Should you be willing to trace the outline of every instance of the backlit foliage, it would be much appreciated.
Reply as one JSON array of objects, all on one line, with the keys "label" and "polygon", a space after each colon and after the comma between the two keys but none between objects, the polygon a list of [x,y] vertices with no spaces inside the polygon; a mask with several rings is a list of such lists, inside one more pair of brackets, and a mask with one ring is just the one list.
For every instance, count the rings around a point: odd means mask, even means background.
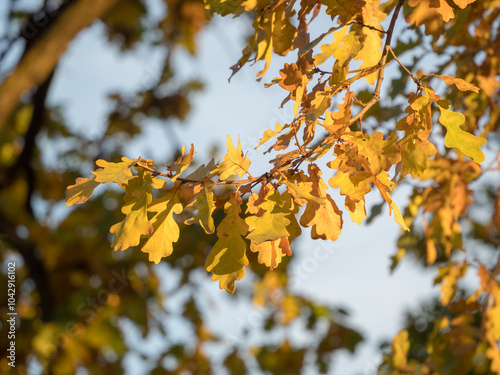
[{"label": "backlit foliage", "polygon": [[[359,224],[372,221],[385,207],[401,230],[390,269],[395,269],[406,255],[436,270],[435,284],[441,289],[439,299],[408,316],[407,324],[385,347],[378,372],[384,374],[500,374],[500,260],[497,249],[500,239],[499,141],[500,3],[496,0],[162,0],[166,11],[159,17],[141,0],[94,1],[93,12],[72,23],[70,11],[91,6],[88,0],[69,0],[56,12],[43,6],[51,21],[30,37],[24,36],[25,52],[0,87],[0,165],[5,172],[0,179],[0,242],[3,259],[18,251],[26,264],[18,273],[20,284],[31,278],[35,286],[26,286],[19,304],[18,362],[28,365],[38,362],[47,373],[67,375],[81,366],[93,374],[124,373],[123,358],[132,351],[122,322],[132,321],[144,337],[155,329],[169,336],[160,320],[174,314],[168,301],[181,294],[182,317],[188,323],[192,341],[168,341],[150,373],[166,373],[162,360],[176,363],[171,373],[213,374],[222,366],[232,374],[247,374],[249,359],[271,374],[301,374],[306,363],[320,373],[329,373],[331,355],[341,348],[353,352],[363,337],[344,323],[344,312],[295,294],[288,286],[293,243],[306,227],[314,241],[337,241],[347,219]],[[203,86],[197,81],[178,81],[171,57],[178,48],[197,54],[197,36],[208,23],[219,17],[251,19],[251,29],[240,59],[231,68],[230,79],[246,66],[258,64],[257,79],[281,93],[281,106],[290,109],[294,119],[267,129],[255,147],[270,158],[267,172],[256,175],[240,140],[226,136],[226,153],[218,160],[196,160],[195,145],[183,146],[179,156],[168,165],[148,159],[123,157],[126,141],[141,133],[141,119],[184,119],[189,111],[191,94]],[[168,49],[157,82],[142,88],[133,98],[118,93],[110,94],[112,106],[102,138],[94,142],[68,128],[58,108],[46,108],[45,100],[59,57],[43,57],[44,46],[67,46],[81,28],[102,19],[109,41],[125,52],[143,41]],[[225,361],[214,364],[206,349],[225,340],[209,328],[199,296],[195,272],[202,267],[220,287],[240,299],[240,287],[262,311],[259,329],[270,340],[251,347],[225,342]],[[39,131],[51,140],[63,139],[77,146],[59,156],[65,168],[50,170],[39,160],[34,140]],[[83,205],[55,227],[34,214],[32,202],[35,195],[54,208],[66,186],[66,206]],[[179,283],[165,295],[155,263],[180,271]],[[316,337],[314,342],[292,343],[288,336],[271,336],[282,328],[302,329]],[[10,10],[12,26],[19,18],[37,26],[38,15]],[[278,55],[286,60],[276,78],[269,77],[271,61]],[[406,186],[407,203],[396,202],[393,195],[398,186]],[[98,282],[107,288],[97,302],[88,301]],[[96,169],[85,178],[77,177],[88,161],[96,162]],[[367,213],[366,197],[377,196],[383,201]],[[103,183],[121,187],[91,197]],[[34,91],[25,99],[10,93],[18,89]],[[240,282],[250,270],[255,277],[250,286]],[[104,250],[109,241],[103,227],[110,228],[112,252]],[[1,371],[10,370],[4,357],[0,360]],[[478,244],[493,256],[479,256]],[[236,338],[247,342],[245,333]],[[136,246],[140,251],[124,252]]]},{"label": "backlit foliage", "polygon": [[[286,256],[291,256],[290,242],[301,234],[301,227],[311,227],[311,238],[334,241],[340,236],[346,212],[359,225],[367,218],[365,199],[368,194],[380,194],[394,219],[403,228],[393,269],[407,251],[417,249],[428,265],[440,263],[435,283],[441,285],[441,304],[450,311],[450,316],[439,318],[424,344],[427,353],[420,361],[411,356],[412,339],[406,330],[398,334],[381,368],[384,373],[446,373],[461,374],[474,373],[480,366],[482,373],[500,372],[500,310],[499,263],[491,269],[478,260],[454,255],[467,250],[463,240],[463,222],[473,201],[471,184],[497,167],[498,89],[500,37],[498,31],[498,1],[412,1],[347,0],[327,1],[232,1],[206,0],[206,6],[210,13],[224,16],[248,14],[253,20],[253,32],[240,60],[232,68],[234,76],[246,63],[263,61],[263,69],[256,74],[259,80],[265,76],[274,55],[287,56],[287,62],[267,87],[277,84],[285,91],[282,106],[291,101],[294,117],[292,121],[267,130],[258,145],[269,144],[268,152],[274,152],[269,171],[259,176],[252,176],[250,159],[227,137],[227,155],[220,161],[201,166],[191,175],[181,173],[193,159],[193,150],[168,166],[164,173],[149,160],[139,159],[111,165],[99,160],[95,176],[111,176],[125,190],[124,221],[112,227],[114,250],[120,250],[143,243],[142,249],[154,263],[170,254],[178,235],[175,215],[183,211],[182,196],[190,209],[185,224],[199,223],[208,234],[214,232],[212,213],[223,209],[223,218],[215,229],[218,238],[205,265],[222,288],[231,293],[235,292],[235,282],[244,278],[248,251],[258,253],[257,261],[274,270]],[[445,53],[444,63],[430,63],[431,71],[404,66],[397,57],[417,45],[398,39],[397,34],[405,27],[413,28],[415,36],[431,35],[431,52],[442,58]],[[92,196],[89,180],[81,180],[68,188],[68,204],[81,203]],[[391,195],[396,187],[404,182],[415,186],[407,209],[401,210]],[[404,86],[393,80],[393,86],[381,91],[384,72],[389,65],[400,64]],[[476,291],[459,293],[459,285],[470,267],[475,267],[481,284]],[[387,104],[384,96],[406,97],[407,105],[393,116],[378,115]],[[311,24],[324,15],[329,16],[334,26],[319,36],[308,31]],[[336,202],[329,193],[337,188],[344,202]],[[170,224],[152,227],[159,215]],[[153,248],[147,245],[155,236],[163,238]],[[498,229],[498,204],[491,219]],[[492,163],[482,167],[487,149]],[[435,90],[444,82],[447,87],[440,96]],[[475,58],[479,50],[485,55],[480,65]],[[356,91],[369,85],[368,96]],[[161,177],[167,181],[165,187],[156,181]],[[485,360],[476,366],[478,355]],[[484,147],[489,139],[494,145]]]},{"label": "backlit foliage", "polygon": [[[301,234],[301,227],[312,227],[311,238],[335,241],[340,235],[346,211],[352,221],[361,224],[366,218],[365,196],[378,192],[388,206],[389,213],[405,232],[400,237],[400,249],[394,259],[393,269],[408,250],[416,248],[422,251],[426,264],[442,263],[434,283],[441,285],[441,304],[450,310],[451,316],[440,318],[424,344],[428,354],[419,361],[411,358],[411,341],[407,330],[398,334],[381,368],[384,373],[475,373],[478,356],[483,356],[482,373],[500,372],[499,264],[490,270],[478,259],[453,260],[456,251],[465,251],[462,223],[473,200],[471,184],[498,164],[495,144],[487,149],[493,160],[489,166],[481,167],[486,157],[482,148],[487,142],[498,143],[495,133],[498,127],[498,76],[500,61],[493,51],[500,50],[498,27],[498,3],[494,1],[386,1],[373,0],[307,1],[206,1],[209,12],[222,15],[250,13],[255,31],[237,64],[232,67],[233,75],[249,62],[264,61],[264,68],[256,74],[259,80],[265,76],[274,55],[287,56],[288,61],[268,86],[277,84],[286,92],[283,103],[292,102],[294,117],[291,122],[266,131],[258,145],[270,143],[269,151],[276,151],[269,170],[261,176],[252,176],[250,161],[228,136],[228,153],[211,167],[203,166],[196,171],[196,178],[180,174],[192,152],[170,165],[167,173],[159,172],[149,160],[140,159],[98,169],[94,174],[107,175],[116,170],[115,181],[128,193],[130,184],[120,182],[134,170],[136,175],[134,212],[124,207],[125,221],[137,220],[138,210],[142,212],[140,224],[115,231],[114,250],[138,245],[141,239],[161,235],[164,241],[153,248],[142,247],[154,262],[171,253],[178,231],[171,213],[183,211],[175,196],[182,195],[197,215],[184,223],[199,222],[208,234],[214,209],[224,210],[225,216],[216,230],[218,237],[205,266],[222,288],[233,294],[236,281],[244,278],[248,251],[258,252],[258,262],[274,270],[285,256],[291,256],[290,242]],[[430,36],[432,51],[439,56],[456,49],[444,63],[431,64],[433,71],[413,71],[398,60],[399,49],[404,52],[404,42],[396,37],[404,22]],[[368,122],[378,101],[384,105],[384,95],[408,97],[404,114]],[[404,80],[410,77],[413,83],[380,91],[385,69],[399,62]],[[403,181],[415,186],[409,205],[402,213],[391,194]],[[476,291],[459,295],[459,282],[473,265],[481,283]],[[310,35],[309,25],[323,13],[330,16],[335,26],[321,35]],[[87,181],[68,187],[68,198],[79,196],[79,204],[92,195]],[[151,230],[146,210],[171,218],[171,225]],[[159,177],[172,181],[155,194],[155,200],[139,198],[144,190],[151,194],[154,179]],[[366,101],[356,93],[359,80],[370,85],[371,98]],[[329,194],[330,189],[338,189],[345,201],[337,203]],[[325,181],[318,163],[326,163],[331,177]],[[435,93],[441,79],[448,87],[443,96]],[[480,49],[486,56],[479,66],[473,59]],[[497,204],[492,218],[497,230],[499,225]],[[164,206],[161,213],[152,209],[158,201]],[[443,74],[452,63],[454,76]],[[233,187],[230,191],[218,189],[221,185]],[[246,195],[249,203],[243,208],[242,200]],[[128,162],[127,170],[118,168]]]},{"label": "backlit foliage", "polygon": [[[150,160],[140,159],[107,165],[93,173],[97,176],[115,173],[114,181],[135,198],[126,202],[122,211],[126,216],[123,223],[112,227],[115,251],[134,246],[146,237],[142,250],[155,262],[170,254],[179,232],[172,214],[182,212],[182,204],[176,197],[182,195],[197,215],[184,223],[199,222],[208,234],[213,232],[212,214],[215,209],[224,209],[225,216],[216,230],[218,238],[207,260],[206,268],[221,287],[233,294],[236,281],[244,277],[248,251],[258,252],[258,262],[275,269],[286,255],[291,257],[290,242],[301,234],[301,227],[312,227],[311,238],[334,241],[339,237],[345,215],[330,195],[328,187],[339,190],[344,198],[343,207],[353,221],[360,224],[366,219],[365,196],[377,191],[387,204],[390,214],[406,233],[401,235],[401,245],[394,266],[421,235],[427,264],[443,261],[435,281],[442,289],[441,303],[447,308],[452,303],[454,316],[440,321],[425,345],[430,355],[422,362],[409,359],[410,342],[407,331],[402,331],[394,340],[392,350],[382,368],[391,373],[468,373],[474,371],[473,358],[481,353],[490,361],[489,371],[500,373],[500,353],[497,342],[500,338],[498,265],[492,271],[476,260],[451,261],[454,251],[464,251],[461,220],[472,202],[470,184],[486,172],[477,164],[486,161],[482,148],[498,126],[497,96],[499,59],[491,53],[500,44],[492,13],[498,15],[498,5],[493,1],[408,1],[405,7],[406,21],[411,27],[423,25],[425,33],[433,36],[432,48],[437,54],[445,53],[447,47],[465,45],[465,52],[456,52],[452,59],[428,72],[415,72],[400,63],[396,53],[391,47],[392,38],[402,50],[394,32],[402,27],[400,11],[405,1],[273,1],[206,1],[210,12],[222,15],[251,13],[255,30],[233,70],[233,74],[249,62],[264,61],[264,68],[256,75],[260,80],[269,69],[273,55],[291,56],[290,51],[297,51],[297,59],[291,57],[271,84],[277,84],[287,92],[284,102],[293,102],[294,121],[267,131],[258,146],[271,141],[270,151],[277,151],[267,173],[254,177],[251,173],[251,162],[228,136],[226,156],[212,167],[201,166],[195,173],[197,178],[180,175],[192,157],[192,151],[169,166],[167,174],[156,170]],[[408,98],[404,117],[386,118],[393,126],[373,125],[362,127],[375,103],[384,99],[380,89],[384,71],[389,63],[400,64],[404,75],[414,82],[398,92]],[[471,262],[477,267],[481,283],[477,291],[458,298],[458,283],[466,274]],[[390,193],[404,181],[409,181],[416,186],[409,205],[402,213]],[[484,64],[476,70],[467,54],[473,54],[477,38],[493,43]],[[309,24],[324,11],[337,25],[321,35],[310,35]],[[68,199],[81,203],[92,195],[88,180],[68,187]],[[365,102],[354,92],[359,80],[373,85],[371,99]],[[146,210],[170,219],[170,224],[152,229]],[[170,182],[150,199],[157,177],[163,177]],[[444,98],[432,88],[440,81],[430,78],[440,78],[449,87]],[[323,180],[319,162],[325,162],[333,177]],[[441,74],[450,62],[456,63],[455,76]],[[231,191],[220,190],[217,198],[212,194],[218,185],[233,186]],[[156,235],[165,240],[153,247],[146,246]],[[469,359],[449,362],[446,350],[453,356]],[[124,182],[132,169],[136,173],[133,180]],[[241,206],[245,194],[249,197],[246,209]],[[382,22],[390,16],[391,20],[384,30]],[[418,225],[423,222],[424,233],[419,233]],[[439,340],[451,346],[445,350]],[[420,187],[419,181],[426,182],[427,188]]]}]

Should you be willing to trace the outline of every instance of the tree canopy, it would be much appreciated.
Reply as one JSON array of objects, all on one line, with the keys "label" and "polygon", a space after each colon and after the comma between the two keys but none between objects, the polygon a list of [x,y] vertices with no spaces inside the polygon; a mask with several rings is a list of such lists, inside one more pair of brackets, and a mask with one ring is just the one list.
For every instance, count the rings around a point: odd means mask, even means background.
[{"label": "tree canopy", "polygon": [[[84,368],[90,373],[125,373],[134,354],[142,355],[150,373],[237,374],[265,372],[274,374],[329,373],[333,354],[342,348],[353,353],[364,336],[351,326],[344,311],[299,294],[290,283],[293,240],[303,235],[328,243],[338,240],[346,219],[359,224],[372,222],[386,208],[401,229],[390,269],[394,270],[407,255],[422,267],[434,269],[442,295],[408,316],[405,327],[381,350],[378,374],[500,374],[500,270],[499,97],[500,3],[496,0],[190,0],[40,1],[36,11],[12,0],[8,2],[0,54],[3,77],[0,88],[0,239],[4,264],[16,263],[15,289],[4,298],[0,311],[6,328],[11,296],[16,301],[15,368],[7,357],[0,360],[1,371],[42,371],[48,374],[68,374]],[[254,173],[252,156],[244,153],[240,139],[226,137],[227,152],[218,159],[198,160],[193,143],[160,160],[124,156],[128,144],[140,135],[147,120],[184,120],[196,102],[191,95],[202,88],[202,82],[183,78],[173,60],[182,50],[196,56],[198,36],[214,21],[231,22],[231,16],[249,19],[248,38],[240,59],[231,67],[230,80],[249,64],[258,64],[257,80],[282,92],[275,105],[291,109],[293,119],[266,130],[254,148],[268,157],[269,167],[264,173]],[[111,107],[100,139],[93,139],[73,129],[60,107],[48,105],[47,97],[65,49],[83,29],[99,21],[105,28],[108,41],[125,53],[144,44],[165,54],[157,79],[131,95],[120,92],[110,94]],[[199,277],[201,271],[218,284],[227,304],[261,306],[259,324],[247,321],[247,329],[228,340],[211,329]],[[155,355],[142,352],[131,340],[156,334],[163,340]],[[63,201],[71,212],[56,224],[40,213],[60,208]],[[280,56],[286,61],[274,79],[269,77],[272,59]],[[398,186],[408,193],[408,201],[399,204],[392,198]],[[173,320],[187,333],[180,338],[168,328]],[[369,208],[365,203],[368,196],[379,196],[382,202]],[[173,287],[165,287],[166,273],[178,275]],[[47,153],[56,153],[57,167],[44,160]],[[13,279],[7,268],[1,275],[5,285]],[[303,340],[291,340],[291,330],[301,332]],[[13,341],[7,339],[1,346],[7,352]],[[52,145],[44,148],[39,141],[42,136]]]}]

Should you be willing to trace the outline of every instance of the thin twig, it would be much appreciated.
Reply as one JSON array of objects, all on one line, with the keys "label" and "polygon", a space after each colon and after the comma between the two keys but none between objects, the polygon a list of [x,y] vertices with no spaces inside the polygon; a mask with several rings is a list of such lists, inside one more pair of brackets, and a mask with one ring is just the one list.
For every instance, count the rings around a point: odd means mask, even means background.
[{"label": "thin twig", "polygon": [[[256,178],[251,178],[243,180],[225,181],[227,180],[217,181],[213,181],[215,185],[239,185],[247,183],[251,183],[263,180],[265,178],[265,174]],[[165,173],[159,172],[152,168],[139,162],[134,166],[142,168],[152,173],[153,176],[160,176],[171,179],[176,176],[169,173]],[[179,177],[177,177],[176,180],[185,183],[192,183],[199,184],[203,183],[203,181],[199,180],[188,179]]]},{"label": "thin twig", "polygon": [[377,31],[384,34],[387,34],[388,32],[381,29],[379,29],[373,26],[364,24],[360,22],[353,22],[356,24],[360,25],[360,26],[368,28],[372,30]]},{"label": "thin twig", "polygon": [[294,132],[294,137],[296,141],[296,143],[302,155],[305,155],[306,153],[306,152],[303,148],[298,139],[297,132],[296,128],[294,126],[292,129]]},{"label": "thin twig", "polygon": [[401,66],[410,76],[420,89],[421,85],[421,81],[415,76],[411,73],[409,69],[403,64],[402,63],[397,57],[391,46],[388,46],[389,50],[394,58]]},{"label": "thin twig", "polygon": [[[387,34],[384,51],[382,56],[378,64],[380,67],[375,90],[372,98],[357,115],[350,120],[349,126],[362,117],[370,107],[374,105],[380,96],[380,89],[383,78],[384,71],[396,20],[400,10],[406,0],[399,0],[392,17],[388,31],[385,32],[372,28],[376,30]],[[240,185],[250,183],[254,186],[258,183],[264,181],[268,182],[276,175],[287,169],[289,164],[278,168],[274,168],[270,171],[258,177],[250,177],[250,179],[230,181],[213,181],[217,185]],[[327,137],[315,147],[306,152],[302,147],[298,141],[296,131],[294,131],[295,138],[301,154],[294,162],[296,168],[315,153],[320,151],[324,147],[332,140],[331,137]],[[174,175],[159,172],[141,163],[136,163],[136,166],[148,170],[155,176],[162,176],[171,179]],[[179,177],[175,180],[185,183],[202,183],[202,181],[187,179]],[[314,72],[325,74],[332,74],[315,67]],[[367,27],[369,25],[361,25]]]},{"label": "thin twig", "polygon": [[[388,29],[386,38],[385,45],[382,56],[379,62],[379,65],[385,65],[387,60],[388,54],[390,47],[392,37],[394,30],[395,24],[400,10],[405,1],[406,0],[399,0],[399,1],[395,9]],[[380,92],[381,86],[383,79],[385,67],[379,70],[376,86],[373,95],[372,99],[368,102],[364,108],[362,108],[358,114],[351,118],[349,125],[351,125],[360,118],[378,101],[380,97]]]}]

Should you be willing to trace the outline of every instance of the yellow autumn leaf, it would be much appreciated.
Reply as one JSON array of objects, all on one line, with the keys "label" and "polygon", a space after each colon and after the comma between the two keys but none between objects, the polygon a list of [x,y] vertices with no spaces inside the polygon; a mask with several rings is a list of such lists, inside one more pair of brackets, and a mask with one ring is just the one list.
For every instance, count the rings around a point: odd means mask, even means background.
[{"label": "yellow autumn leaf", "polygon": [[235,175],[241,176],[248,173],[248,170],[250,166],[250,160],[243,155],[241,143],[238,137],[238,147],[236,150],[229,135],[227,137],[227,148],[228,152],[224,158],[224,160],[221,164],[220,162],[212,169],[211,173],[219,175],[221,180],[226,180]]},{"label": "yellow autumn leaf", "polygon": [[176,189],[171,189],[162,197],[152,201],[148,211],[157,213],[152,219],[152,223],[154,230],[142,248],[141,251],[149,254],[149,260],[158,264],[162,258],[170,255],[173,250],[173,243],[178,241],[180,232],[179,227],[174,218],[173,214],[179,214],[184,210],[180,201]]},{"label": "yellow autumn leaf", "polygon": [[445,146],[452,148],[456,148],[477,163],[482,163],[485,159],[484,153],[479,149],[486,144],[487,140],[483,138],[475,136],[461,129],[460,127],[465,121],[465,117],[462,113],[454,112],[443,107],[443,105],[449,105],[443,101],[439,101],[438,105],[442,114],[439,118],[439,122],[446,127],[447,131],[445,138]]},{"label": "yellow autumn leaf", "polygon": [[477,0],[453,0],[454,3],[462,9],[464,9],[470,4],[476,1]]},{"label": "yellow autumn leaf", "polygon": [[338,61],[340,65],[344,67],[347,66],[352,59],[355,58],[362,49],[364,45],[365,36],[359,30],[352,28],[347,36],[342,39],[342,43],[340,47],[334,50],[333,55]]},{"label": "yellow autumn leaf", "polygon": [[129,159],[125,157],[122,157],[122,162],[118,163],[108,162],[102,159],[96,160],[96,165],[102,168],[92,172],[95,176],[95,182],[104,183],[109,183],[113,182],[119,184],[123,184],[125,183],[134,177],[132,173],[131,169],[136,163],[137,159]]},{"label": "yellow autumn leaf", "polygon": [[258,262],[268,267],[272,270],[278,266],[281,262],[282,258],[287,254],[289,247],[288,239],[285,237],[277,240],[267,241],[258,244],[253,242],[250,243],[250,250],[255,253],[258,253]]},{"label": "yellow autumn leaf", "polygon": [[95,181],[95,176],[92,178],[76,178],[75,184],[67,187],[66,196],[66,205],[71,206],[75,204],[81,204],[87,201],[92,195],[95,188],[101,184]]},{"label": "yellow autumn leaf", "polygon": [[120,222],[114,225],[110,228],[110,232],[115,235],[111,246],[113,247],[115,251],[120,251],[138,245],[142,236],[151,234],[153,231],[153,226],[147,216],[147,210],[148,198],[146,194],[142,194],[127,202],[122,208],[122,213],[126,214],[126,217]]},{"label": "yellow autumn leaf", "polygon": [[246,244],[243,237],[248,231],[248,226],[240,216],[242,200],[237,192],[232,192],[229,201],[225,203],[224,210],[226,215],[217,228],[217,232],[218,240],[215,244],[210,253],[204,266],[208,272],[213,272],[212,281],[219,281],[220,288],[225,290],[230,293],[234,293],[235,289],[234,281],[241,280],[245,274],[244,266],[249,264],[246,255]]},{"label": "yellow autumn leaf", "polygon": [[278,123],[277,122],[275,129],[273,130],[269,129],[265,130],[264,134],[259,143],[255,148],[256,151],[262,144],[266,142],[273,137],[280,133],[283,129],[288,127],[288,125],[285,125],[284,127]]},{"label": "yellow autumn leaf", "polygon": [[198,223],[204,229],[207,234],[212,234],[215,230],[214,222],[212,216],[215,209],[214,196],[212,190],[214,185],[209,179],[205,178],[203,186],[201,190],[196,195],[196,199],[191,203],[184,208],[188,209],[197,210],[196,215],[185,221],[185,224],[189,225],[194,223]]},{"label": "yellow autumn leaf", "polygon": [[365,201],[363,200],[356,201],[352,200],[349,196],[346,196],[345,201],[345,206],[349,212],[351,220],[359,225],[361,225],[364,220],[366,219],[367,215],[365,205]]},{"label": "yellow autumn leaf", "polygon": [[327,239],[333,241],[337,240],[340,235],[343,223],[342,217],[342,213],[338,208],[333,199],[327,194],[325,203],[321,204],[314,202],[309,202],[307,205],[305,210],[300,219],[301,225],[305,227],[312,227],[311,236],[314,239]]},{"label": "yellow autumn leaf", "polygon": [[293,198],[293,199],[298,205],[302,206],[309,201],[314,201],[321,204],[325,202],[325,198],[321,197],[314,196],[312,193],[313,187],[313,183],[309,181],[295,183],[288,181],[286,181],[287,190]]},{"label": "yellow autumn leaf", "polygon": [[265,241],[271,241],[279,239],[283,237],[287,237],[291,234],[287,230],[287,226],[291,223],[287,216],[289,213],[287,210],[281,207],[284,203],[282,198],[278,191],[270,190],[266,196],[258,206],[259,212],[251,216],[248,216],[245,220],[250,232],[246,237],[257,245]]},{"label": "yellow autumn leaf", "polygon": [[459,90],[464,91],[471,91],[479,94],[480,88],[460,78],[450,76],[446,75],[428,74],[427,74],[423,77],[437,77],[445,81],[446,85],[451,86],[451,85],[455,85]]},{"label": "yellow autumn leaf", "polygon": [[182,146],[181,156],[174,162],[167,166],[167,170],[176,173],[170,178],[174,182],[182,173],[182,172],[188,168],[194,157],[195,153],[193,144],[191,144],[190,152],[184,156],[186,149],[185,145]]},{"label": "yellow autumn leaf", "polygon": [[333,36],[334,42],[328,44],[324,44],[320,46],[321,53],[315,55],[314,58],[315,65],[318,66],[324,63],[328,59],[333,56],[334,52],[339,48],[348,30],[348,27],[344,27],[334,33]]}]

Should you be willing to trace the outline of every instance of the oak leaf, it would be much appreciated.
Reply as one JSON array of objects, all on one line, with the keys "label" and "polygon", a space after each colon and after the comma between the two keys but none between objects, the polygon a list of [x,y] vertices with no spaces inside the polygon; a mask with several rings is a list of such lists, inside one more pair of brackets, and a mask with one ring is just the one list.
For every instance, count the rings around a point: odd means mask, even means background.
[{"label": "oak leaf", "polygon": [[286,180],[285,185],[286,183],[288,193],[292,196],[294,201],[301,207],[309,201],[314,201],[321,204],[325,202],[325,198],[312,195],[313,183],[309,181],[303,182],[294,183]]},{"label": "oak leaf", "polygon": [[219,175],[221,180],[228,180],[232,176],[236,175],[241,176],[247,173],[250,165],[250,160],[243,155],[241,143],[238,137],[238,147],[236,150],[229,135],[227,137],[227,148],[228,152],[224,158],[224,160],[221,164],[220,162],[212,169],[211,173]]},{"label": "oak leaf", "polygon": [[137,158],[131,160],[125,157],[122,157],[122,162],[118,163],[108,162],[102,159],[96,160],[96,165],[102,168],[92,172],[95,176],[95,182],[104,183],[109,183],[113,182],[119,184],[124,184],[128,181],[134,177],[132,173],[131,169],[136,163]]},{"label": "oak leaf", "polygon": [[185,145],[182,146],[182,152],[181,150],[182,155],[174,162],[167,166],[167,170],[171,172],[176,172],[170,179],[174,182],[182,173],[182,172],[188,168],[194,157],[195,153],[193,144],[191,144],[190,152],[184,156],[186,149]]},{"label": "oak leaf", "polygon": [[142,236],[151,234],[153,231],[153,226],[148,219],[147,214],[148,204],[152,201],[151,188],[152,181],[150,173],[145,179],[138,177],[134,180],[141,180],[142,184],[138,187],[134,184],[127,184],[125,188],[129,197],[121,210],[126,216],[122,221],[114,225],[110,228],[110,232],[114,234],[112,245],[115,251],[120,251],[138,245]]},{"label": "oak leaf", "polygon": [[429,8],[436,8],[437,12],[442,16],[444,22],[448,22],[449,20],[454,18],[455,16],[453,9],[447,2],[446,0],[430,0]]},{"label": "oak leaf", "polygon": [[334,201],[326,192],[328,187],[321,177],[321,171],[316,164],[310,164],[308,169],[309,175],[309,179],[312,184],[311,195],[323,201],[313,200],[309,200],[305,210],[300,219],[300,224],[305,227],[312,227],[311,236],[314,239],[328,239],[334,241],[338,239],[343,225],[342,214]]},{"label": "oak leaf", "polygon": [[367,3],[363,0],[320,0],[320,3],[327,6],[326,13],[333,17],[337,16],[339,17],[338,21],[340,24],[344,24],[351,20],[355,18],[356,15],[361,14],[363,6]]},{"label": "oak leaf", "polygon": [[337,59],[340,65],[344,67],[348,65],[351,60],[357,56],[359,52],[363,49],[364,43],[366,36],[358,30],[353,28],[346,37],[342,38],[342,45],[333,52],[333,56]]},{"label": "oak leaf", "polygon": [[206,7],[212,12],[225,16],[230,14],[236,11],[240,5],[240,0],[205,0]]},{"label": "oak leaf", "polygon": [[241,280],[245,274],[244,266],[249,264],[246,255],[246,244],[243,237],[248,231],[248,227],[244,220],[240,216],[242,200],[237,192],[232,192],[229,201],[225,203],[224,210],[226,215],[217,228],[217,233],[218,239],[211,251],[204,266],[208,272],[213,272],[212,281],[219,281],[220,288],[225,290],[230,293],[234,293],[235,289],[234,281]]},{"label": "oak leaf", "polygon": [[283,129],[288,127],[287,125],[283,126],[278,123],[277,122],[275,129],[273,130],[269,129],[265,130],[264,134],[259,143],[255,148],[256,151],[262,144],[266,142],[273,137],[280,133]]},{"label": "oak leaf", "polygon": [[402,175],[410,174],[414,177],[420,176],[429,166],[429,158],[435,155],[437,151],[434,145],[427,140],[422,140],[416,137],[402,144],[401,147],[402,162],[401,171]]},{"label": "oak leaf", "polygon": [[95,176],[92,178],[76,178],[75,184],[67,187],[66,196],[66,205],[71,206],[75,204],[81,204],[87,201],[92,195],[95,188],[101,184],[95,181]]},{"label": "oak leaf", "polygon": [[454,3],[462,9],[464,9],[470,4],[476,1],[477,0],[453,0]]},{"label": "oak leaf", "polygon": [[214,196],[212,190],[214,186],[213,182],[208,179],[209,178],[204,178],[203,184],[201,191],[197,192],[195,200],[184,208],[187,210],[197,210],[197,214],[184,222],[188,225],[195,223],[199,223],[208,235],[215,231],[214,221],[212,215],[215,209]]},{"label": "oak leaf", "polygon": [[431,74],[427,74],[423,77],[426,77],[431,76],[440,78],[445,81],[445,82],[448,86],[455,85],[459,90],[464,91],[472,91],[476,93],[479,93],[480,88],[462,79],[455,77],[444,75]]},{"label": "oak leaf", "polygon": [[248,226],[250,232],[246,237],[257,245],[265,241],[270,241],[279,239],[283,237],[287,237],[291,234],[287,230],[287,226],[291,223],[287,216],[290,212],[283,208],[282,207],[284,201],[279,192],[277,191],[269,190],[269,192],[259,206],[259,212],[254,215],[248,217],[244,220]]},{"label": "oak leaf", "polygon": [[[318,66],[324,63],[328,59],[333,56],[334,52],[339,48],[348,31],[348,27],[343,27],[335,32],[333,36],[334,41],[329,44],[324,44],[320,46],[321,53],[314,55],[314,61],[315,65]],[[321,38],[329,34],[329,31],[326,35],[322,35]],[[333,31],[332,29],[329,30]]]},{"label": "oak leaf", "polygon": [[211,175],[211,171],[214,167],[215,166],[215,162],[213,158],[212,158],[209,163],[200,165],[198,168],[187,176],[186,175],[186,179],[190,180],[199,181],[206,177],[209,178]]},{"label": "oak leaf", "polygon": [[149,260],[159,264],[162,257],[167,257],[173,252],[173,243],[177,241],[180,233],[178,225],[174,218],[173,214],[180,214],[183,209],[178,196],[178,190],[174,187],[166,192],[162,197],[151,202],[148,211],[156,213],[152,220],[154,230],[152,234],[141,249],[142,252],[149,253]]},{"label": "oak leaf", "polygon": [[441,111],[441,115],[439,118],[439,122],[446,127],[447,131],[445,138],[445,146],[452,148],[456,148],[477,163],[482,163],[485,159],[484,153],[480,149],[480,147],[486,144],[487,140],[483,138],[475,136],[461,129],[460,127],[465,121],[465,116],[460,113],[454,112],[443,107],[443,105],[448,106],[447,102],[441,101],[437,103]]},{"label": "oak leaf", "polygon": [[398,207],[388,192],[391,190],[391,187],[394,183],[390,180],[387,172],[383,171],[376,176],[376,178],[374,181],[375,186],[377,187],[383,198],[387,202],[389,206],[390,216],[394,210],[394,218],[397,223],[401,225],[404,230],[408,231],[410,230],[405,221],[403,216],[400,211]]},{"label": "oak leaf", "polygon": [[468,268],[468,263],[461,263],[451,262],[444,266],[439,268],[439,272],[437,276],[434,281],[435,284],[442,283],[441,288],[441,293],[440,300],[443,305],[448,305],[451,300],[454,296],[457,290],[458,279],[464,276]]},{"label": "oak leaf", "polygon": [[291,251],[289,245],[288,238],[284,237],[277,240],[267,241],[258,244],[251,242],[250,246],[250,250],[253,252],[258,253],[258,262],[267,266],[272,270],[278,266],[281,262],[283,256],[287,255],[291,255]]}]

